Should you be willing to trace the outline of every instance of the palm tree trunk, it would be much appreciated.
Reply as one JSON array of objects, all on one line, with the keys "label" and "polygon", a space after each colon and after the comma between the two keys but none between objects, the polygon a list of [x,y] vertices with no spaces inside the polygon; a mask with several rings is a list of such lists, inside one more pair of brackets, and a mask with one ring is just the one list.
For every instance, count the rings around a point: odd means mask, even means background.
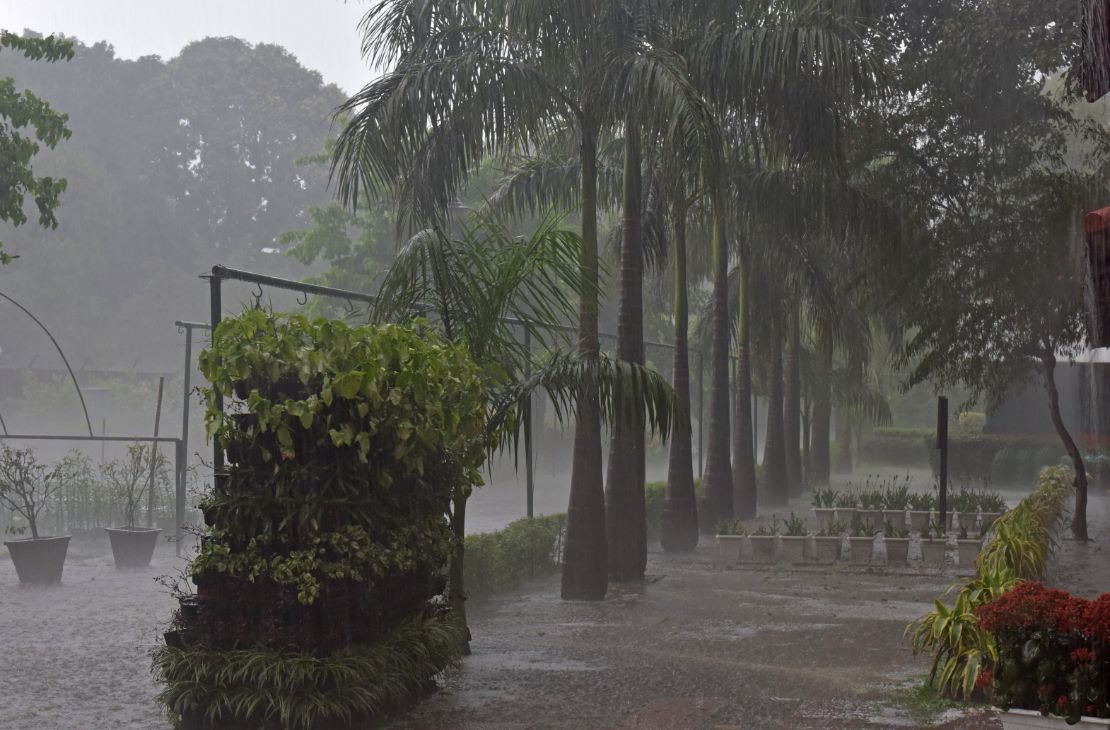
[{"label": "palm tree trunk", "polygon": [[690,398],[688,338],[689,318],[686,267],[686,201],[680,200],[673,207],[674,314],[675,322],[673,380],[676,402],[676,415],[670,439],[667,489],[662,522],[661,539],[664,550],[668,552],[692,551],[697,546],[699,533],[692,459],[692,440],[690,416]]},{"label": "palm tree trunk", "polygon": [[735,391],[734,417],[736,426],[735,442],[733,452],[733,497],[735,516],[743,520],[756,517],[758,502],[752,410],[752,390],[749,293],[746,253],[742,249],[738,266],[737,361],[737,380]]},{"label": "palm tree trunk", "polygon": [[773,325],[770,341],[770,365],[768,373],[768,406],[764,447],[763,502],[769,506],[784,506],[788,500],[786,465],[786,454],[784,442],[783,394],[783,342],[777,327]]},{"label": "palm tree trunk", "polygon": [[1080,451],[1064,423],[1059,406],[1059,397],[1054,375],[1056,363],[1055,354],[1051,348],[1047,348],[1041,355],[1045,386],[1049,396],[1050,416],[1056,432],[1073,464],[1074,475],[1075,501],[1071,527],[1075,540],[1088,541],[1088,535],[1086,515],[1087,511],[1088,481],[1084,462]]},{"label": "palm tree trunk", "polygon": [[[606,507],[609,575],[614,580],[623,581],[642,580],[646,568],[647,552],[645,498],[645,446],[644,425],[636,409],[622,409],[615,420],[610,443],[606,492]],[[626,129],[623,192],[624,214],[620,263],[620,290],[617,355],[622,360],[643,364],[644,358],[642,295],[643,257],[641,234],[641,171],[639,127],[630,119]]]},{"label": "palm tree trunk", "polygon": [[[570,600],[602,600],[608,588],[605,500],[603,481],[599,393],[595,373],[592,378],[588,372],[578,389],[571,481],[568,508],[561,590],[562,598]],[[580,303],[579,338],[579,355],[596,362],[599,354],[597,281],[598,277],[596,130],[584,120],[581,135],[581,194],[582,240],[580,271],[585,284]]]},{"label": "palm tree trunk", "polygon": [[812,484],[813,473],[812,454],[812,399],[807,397],[803,399],[803,406],[801,410],[802,444],[802,472],[803,484]]},{"label": "palm tree trunk", "polygon": [[799,497],[802,493],[801,424],[800,350],[801,346],[798,308],[796,303],[790,316],[788,349],[785,364],[784,423],[784,438],[786,473],[788,491],[789,497]]},{"label": "palm tree trunk", "polygon": [[830,466],[831,418],[832,414],[831,401],[831,377],[833,361],[833,341],[829,322],[824,318],[820,318],[817,323],[816,334],[816,348],[817,352],[816,377],[813,389],[813,417],[811,443],[813,468],[811,481],[814,487],[827,487],[830,482]]},{"label": "palm tree trunk", "polygon": [[715,169],[705,176],[709,179],[709,194],[713,220],[712,243],[712,311],[710,381],[707,421],[708,446],[703,481],[704,495],[700,523],[702,531],[714,530],[720,521],[732,519],[732,479],[730,459],[729,408],[729,343],[730,339],[728,305],[728,249],[725,231],[725,214],[720,171]]},{"label": "palm tree trunk", "polygon": [[452,618],[462,626],[464,636],[460,649],[464,655],[470,655],[470,636],[466,608],[466,598],[464,581],[465,539],[465,515],[467,496],[463,490],[457,488],[453,497],[450,525],[453,533],[453,545],[449,565],[448,582],[449,600]]},{"label": "palm tree trunk", "polygon": [[845,406],[838,410],[837,417],[836,440],[837,449],[836,456],[833,466],[833,472],[839,474],[850,474],[853,470],[853,461],[851,445],[852,441],[852,422],[850,410]]}]

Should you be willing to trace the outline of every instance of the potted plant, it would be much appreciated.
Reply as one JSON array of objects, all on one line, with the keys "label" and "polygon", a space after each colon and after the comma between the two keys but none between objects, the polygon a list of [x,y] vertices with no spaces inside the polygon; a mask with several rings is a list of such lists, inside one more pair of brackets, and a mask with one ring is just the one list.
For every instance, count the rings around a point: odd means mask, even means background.
[{"label": "potted plant", "polygon": [[857,511],[855,517],[866,525],[877,528],[882,525],[883,519],[883,503],[884,496],[883,492],[877,489],[871,489],[860,493],[859,497],[860,503],[860,507]]},{"label": "potted plant", "polygon": [[825,527],[833,522],[835,513],[836,501],[839,496],[839,492],[831,488],[815,489],[812,496],[812,503],[814,514],[818,521],[820,527]]},{"label": "potted plant", "polygon": [[721,521],[718,526],[716,533],[716,540],[718,548],[718,557],[722,563],[739,562],[743,555],[743,544],[746,538],[740,521]]},{"label": "potted plant", "polygon": [[837,522],[833,522],[821,529],[814,537],[815,552],[812,558],[819,563],[828,564],[835,563],[841,556],[841,546],[844,534],[847,530],[846,526]]},{"label": "potted plant", "polygon": [[849,552],[850,562],[854,564],[869,564],[872,559],[876,531],[873,526],[858,518],[851,524],[849,540]]},{"label": "potted plant", "polygon": [[909,531],[903,527],[896,526],[888,521],[884,527],[884,534],[883,538],[888,565],[905,565],[908,559],[909,541]]},{"label": "potted plant", "polygon": [[959,552],[959,567],[973,567],[981,550],[982,544],[982,538],[969,538],[967,529],[962,527],[957,537],[957,544]]},{"label": "potted plant", "polygon": [[938,522],[931,522],[921,533],[922,560],[926,565],[944,567],[947,547],[946,533]]},{"label": "potted plant", "polygon": [[159,481],[165,481],[165,459],[151,448],[140,444],[130,444],[126,456],[101,465],[100,470],[105,483],[123,509],[124,525],[112,528],[105,528],[109,536],[115,565],[119,569],[141,569],[149,566],[161,529],[136,527],[136,515],[147,491],[153,468],[153,478]]},{"label": "potted plant", "polygon": [[0,502],[26,521],[26,527],[14,531],[17,535],[29,530],[30,537],[4,541],[21,583],[38,585],[60,583],[70,536],[42,536],[39,532],[38,519],[43,509],[64,485],[64,475],[59,468],[50,469],[37,462],[33,450],[4,447],[0,453]]},{"label": "potted plant", "polygon": [[748,535],[752,549],[751,558],[754,562],[765,563],[775,562],[775,547],[778,536],[778,528],[772,523],[761,525]]},{"label": "potted plant", "polygon": [[1002,496],[995,492],[984,492],[979,494],[978,507],[978,516],[979,530],[981,535],[987,533],[993,524],[1007,509],[1006,501]]},{"label": "potted plant", "polygon": [[907,515],[909,529],[914,532],[920,532],[928,527],[929,523],[933,520],[932,513],[936,506],[936,500],[934,495],[926,493],[911,493],[907,499],[908,510]]},{"label": "potted plant", "polygon": [[805,520],[791,512],[790,519],[782,521],[782,531],[780,537],[780,560],[789,563],[799,563],[803,561],[805,556],[805,546],[807,539],[807,533]]},{"label": "potted plant", "polygon": [[858,501],[857,496],[850,489],[844,492],[839,493],[834,497],[835,517],[835,521],[844,524],[849,524],[854,520]]},{"label": "potted plant", "polygon": [[912,477],[907,476],[904,480],[900,476],[895,476],[883,491],[882,517],[884,525],[888,523],[899,529],[904,529],[907,525],[907,518],[906,511],[909,506],[909,490]]}]

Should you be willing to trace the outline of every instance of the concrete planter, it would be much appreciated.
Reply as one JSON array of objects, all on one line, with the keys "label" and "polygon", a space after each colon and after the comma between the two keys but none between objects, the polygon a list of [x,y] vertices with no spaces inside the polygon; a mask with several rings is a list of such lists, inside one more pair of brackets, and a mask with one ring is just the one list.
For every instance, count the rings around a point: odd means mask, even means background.
[{"label": "concrete planter", "polygon": [[811,557],[816,562],[824,564],[829,564],[834,563],[840,558],[842,537],[838,536],[818,536],[814,538],[814,553]]},{"label": "concrete planter", "polygon": [[856,518],[864,524],[874,527],[882,527],[883,514],[882,510],[872,509],[858,509],[856,512]]},{"label": "concrete planter", "polygon": [[922,557],[923,561],[926,565],[938,567],[943,567],[945,564],[945,556],[947,547],[947,543],[946,539],[941,538],[939,539],[921,539]]},{"label": "concrete planter", "polygon": [[826,528],[834,522],[835,518],[835,508],[821,508],[815,507],[813,510],[815,516],[821,528]]},{"label": "concrete planter", "polygon": [[835,520],[844,525],[849,525],[853,520],[857,511],[855,507],[836,507],[834,511],[835,513]]},{"label": "concrete planter", "polygon": [[870,537],[849,537],[850,553],[849,551],[850,563],[858,565],[863,565],[870,564],[872,559],[874,543],[874,538]]},{"label": "concrete planter", "polygon": [[1078,728],[1091,730],[1095,729],[1104,730],[1110,727],[1110,720],[1084,716],[1077,724],[1069,725],[1063,717],[1053,716],[1043,716],[1040,712],[1020,709],[1011,709],[1007,711],[998,711],[1004,730],[1029,730],[1038,729],[1043,730],[1071,728]]},{"label": "concrete planter", "polygon": [[959,554],[959,566],[964,568],[973,567],[981,550],[982,544],[981,539],[957,539]]},{"label": "concrete planter", "polygon": [[109,536],[115,564],[118,569],[140,569],[149,567],[161,530],[155,528],[151,529],[131,527],[121,527],[119,528],[104,528]]},{"label": "concrete planter", "polygon": [[911,510],[907,512],[909,529],[915,533],[919,533],[928,528],[932,511],[925,511]]},{"label": "concrete planter", "polygon": [[775,559],[777,536],[763,536],[749,535],[752,550],[750,557],[750,561],[758,563],[773,563]]},{"label": "concrete planter", "polygon": [[786,563],[799,563],[803,562],[805,554],[805,544],[807,540],[807,536],[790,536],[784,535],[780,537],[780,547],[779,560]]},{"label": "concrete planter", "polygon": [[718,557],[721,562],[725,564],[731,564],[740,562],[742,560],[744,551],[743,547],[746,537],[741,535],[716,535],[716,540],[718,548]]},{"label": "concrete planter", "polygon": [[882,517],[884,524],[889,524],[898,529],[906,529],[907,525],[907,512],[904,510],[882,510]]},{"label": "concrete planter", "polygon": [[887,560],[887,565],[905,565],[908,559],[909,543],[909,538],[884,538]]},{"label": "concrete planter", "polygon": [[47,585],[60,583],[69,542],[70,536],[46,537],[11,540],[4,543],[8,550],[18,576],[20,583],[31,585]]},{"label": "concrete planter", "polygon": [[980,529],[980,534],[985,534],[990,528],[996,520],[1000,517],[1002,513],[996,512],[981,512],[980,515],[981,522]]}]

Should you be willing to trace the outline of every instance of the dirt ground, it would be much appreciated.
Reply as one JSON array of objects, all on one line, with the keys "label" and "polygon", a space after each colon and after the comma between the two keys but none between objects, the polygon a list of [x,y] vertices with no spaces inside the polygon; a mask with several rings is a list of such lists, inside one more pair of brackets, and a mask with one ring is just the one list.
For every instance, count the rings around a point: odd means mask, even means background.
[{"label": "dirt ground", "polygon": [[[937,727],[966,730],[1000,727],[991,717],[932,702],[916,691],[928,663],[912,657],[902,634],[956,575],[841,568],[794,570],[750,567],[725,571],[716,565],[714,548],[706,546],[695,556],[679,559],[651,552],[648,581],[643,586],[615,588],[603,603],[561,602],[557,576],[536,581],[518,592],[471,608],[474,654],[440,680],[441,690],[390,725],[398,729],[615,728],[802,728]],[[0,549],[0,729],[166,728],[154,700],[157,688],[149,673],[149,652],[158,641],[175,601],[152,577],[177,572],[182,564],[165,543],[148,571],[122,574],[113,568],[105,540],[91,539],[72,543],[62,586],[49,589],[20,588],[8,556]],[[1052,569],[1051,582],[1089,596],[1110,588],[1110,569],[1103,551],[1110,542],[1110,500],[1099,494],[1091,506],[1092,544],[1062,543]]]}]

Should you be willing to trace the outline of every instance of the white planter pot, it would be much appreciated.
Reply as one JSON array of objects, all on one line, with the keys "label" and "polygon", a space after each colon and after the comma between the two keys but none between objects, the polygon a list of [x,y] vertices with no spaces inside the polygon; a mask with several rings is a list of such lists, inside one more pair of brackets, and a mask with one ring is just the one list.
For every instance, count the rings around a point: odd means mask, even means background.
[{"label": "white planter pot", "polygon": [[873,527],[882,528],[883,514],[882,510],[872,509],[858,509],[856,512],[856,518],[864,524]]},{"label": "white planter pot", "polygon": [[818,508],[813,508],[814,514],[819,524],[822,529],[827,527],[833,523],[835,516],[835,508]]},{"label": "white planter pot", "polygon": [[884,524],[889,524],[898,529],[905,529],[907,525],[907,514],[905,510],[882,510],[882,517]]},{"label": "white planter pot", "polygon": [[718,548],[718,555],[719,559],[722,564],[732,564],[740,562],[742,559],[744,551],[743,547],[746,537],[741,535],[716,535],[716,540]]},{"label": "white planter pot", "polygon": [[1008,711],[998,711],[1004,730],[1056,729],[1063,730],[1067,728],[1080,728],[1105,730],[1110,727],[1110,720],[1083,716],[1076,725],[1068,725],[1064,718],[1056,716],[1044,716],[1036,711],[1017,709],[1012,709]]},{"label": "white planter pot", "polygon": [[927,565],[941,567],[945,566],[945,555],[948,542],[944,539],[921,540],[922,558],[923,562]]},{"label": "white planter pot", "polygon": [[849,537],[850,553],[850,560],[851,564],[864,565],[870,564],[872,557],[874,545],[874,538],[866,537]]},{"label": "white planter pot", "polygon": [[790,536],[784,535],[780,537],[780,551],[779,558],[782,562],[789,563],[799,563],[803,562],[805,553],[805,544],[807,540],[807,536]]},{"label": "white planter pot", "polygon": [[837,507],[835,510],[835,520],[843,525],[847,526],[851,524],[856,514],[856,507]]},{"label": "white planter pot", "polygon": [[982,545],[981,539],[957,539],[959,554],[959,566],[963,568],[974,567],[977,558],[980,552]]},{"label": "white planter pot", "polygon": [[930,517],[932,513],[928,511],[909,510],[907,513],[909,521],[909,529],[915,533],[919,533],[926,529],[929,525]]},{"label": "white planter pot", "polygon": [[909,543],[909,538],[884,538],[887,560],[887,564],[893,566],[898,566],[905,565],[908,559]]},{"label": "white planter pot", "polygon": [[773,563],[775,559],[777,536],[761,536],[751,535],[749,538],[751,545],[750,561],[758,563]]},{"label": "white planter pot", "polygon": [[838,536],[819,536],[814,538],[815,551],[812,557],[815,562],[826,564],[831,564],[836,562],[840,557],[842,537]]}]

